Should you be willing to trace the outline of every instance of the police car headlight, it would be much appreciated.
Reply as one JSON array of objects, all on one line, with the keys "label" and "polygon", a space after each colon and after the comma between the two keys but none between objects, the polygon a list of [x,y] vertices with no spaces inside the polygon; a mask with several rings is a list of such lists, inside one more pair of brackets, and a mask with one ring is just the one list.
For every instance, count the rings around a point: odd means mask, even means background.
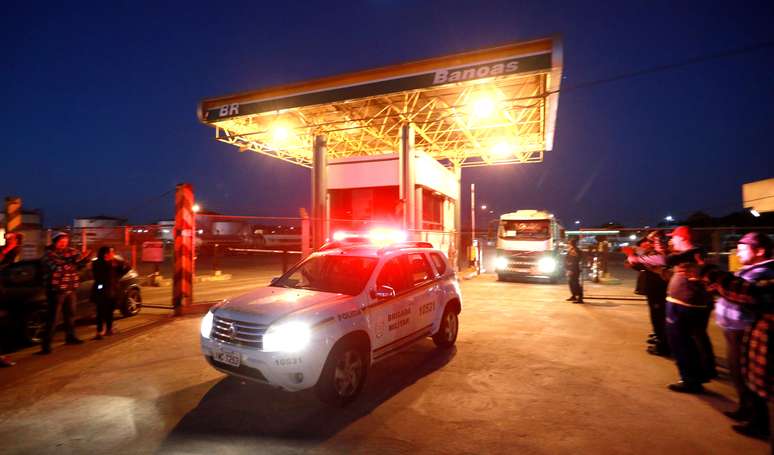
[{"label": "police car headlight", "polygon": [[212,329],[214,316],[212,312],[208,310],[208,312],[203,318],[201,322],[200,330],[201,336],[207,339],[210,339]]},{"label": "police car headlight", "polygon": [[556,262],[554,258],[548,257],[544,257],[539,260],[537,265],[538,269],[542,273],[553,273],[556,269]]},{"label": "police car headlight", "polygon": [[263,338],[263,350],[269,352],[297,352],[302,350],[309,344],[311,337],[311,330],[308,324],[298,322],[289,322],[270,326]]},{"label": "police car headlight", "polygon": [[496,257],[495,262],[495,268],[499,270],[504,269],[508,267],[508,259],[504,257]]}]

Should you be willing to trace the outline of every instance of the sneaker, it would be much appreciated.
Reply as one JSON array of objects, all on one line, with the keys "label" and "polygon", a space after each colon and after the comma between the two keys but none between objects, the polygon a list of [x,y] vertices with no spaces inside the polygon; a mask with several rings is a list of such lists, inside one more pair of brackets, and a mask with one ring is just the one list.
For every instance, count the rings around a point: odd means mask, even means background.
[{"label": "sneaker", "polygon": [[667,357],[669,357],[670,353],[668,349],[664,349],[659,347],[656,345],[651,345],[646,348],[646,352],[652,355]]},{"label": "sneaker", "polygon": [[5,367],[11,367],[15,365],[15,363],[5,356],[0,356],[0,368]]},{"label": "sneaker", "polygon": [[582,299],[578,299],[578,300],[573,301],[573,303],[578,304],[584,304],[584,301]]},{"label": "sneaker", "polygon": [[574,296],[572,296],[566,299],[564,300],[567,301],[576,301],[576,297]]},{"label": "sneaker", "polygon": [[704,392],[703,386],[699,383],[691,383],[683,381],[678,381],[680,382],[670,384],[666,387],[674,392],[695,394],[699,394]]},{"label": "sneaker", "polygon": [[79,345],[84,343],[84,341],[76,337],[66,338],[65,344],[72,345]]},{"label": "sneaker", "polygon": [[741,408],[732,411],[724,411],[723,414],[731,419],[736,421],[740,421],[740,422],[749,420],[750,414],[745,410]]},{"label": "sneaker", "polygon": [[742,424],[732,425],[732,429],[738,433],[746,436],[758,439],[764,440],[768,440],[770,434],[769,429],[765,426],[751,422]]},{"label": "sneaker", "polygon": [[101,333],[97,333],[95,337],[94,336],[93,340],[102,340],[103,338],[102,334]]},{"label": "sneaker", "polygon": [[37,352],[38,355],[48,355],[52,353],[52,351],[50,347],[48,346],[43,346],[40,351]]}]

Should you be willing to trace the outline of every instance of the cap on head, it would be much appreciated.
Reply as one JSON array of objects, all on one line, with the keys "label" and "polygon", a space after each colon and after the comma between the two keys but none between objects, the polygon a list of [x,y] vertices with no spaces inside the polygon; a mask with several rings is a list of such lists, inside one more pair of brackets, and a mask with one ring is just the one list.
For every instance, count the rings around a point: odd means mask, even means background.
[{"label": "cap on head", "polygon": [[683,240],[691,241],[693,237],[691,229],[687,226],[679,226],[671,232],[666,235],[672,237],[676,236],[685,239]]},{"label": "cap on head", "polygon": [[767,235],[763,233],[759,232],[749,232],[742,237],[738,242],[740,244],[744,244],[748,245],[752,248],[763,248],[765,251],[767,257],[771,256],[774,245],[774,241]]},{"label": "cap on head", "polygon": [[52,244],[55,244],[60,238],[65,237],[70,237],[68,236],[70,235],[65,232],[59,231],[52,234],[51,240]]}]

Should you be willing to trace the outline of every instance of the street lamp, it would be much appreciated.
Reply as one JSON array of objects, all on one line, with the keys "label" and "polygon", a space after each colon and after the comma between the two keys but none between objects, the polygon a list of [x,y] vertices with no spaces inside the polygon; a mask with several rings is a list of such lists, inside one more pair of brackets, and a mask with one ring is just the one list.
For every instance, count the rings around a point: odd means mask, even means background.
[{"label": "street lamp", "polygon": [[580,225],[581,223],[581,221],[579,220],[575,220],[574,223],[576,225]]},{"label": "street lamp", "polygon": [[192,205],[192,210],[194,213],[198,213],[201,209],[200,205],[196,203]]},{"label": "street lamp", "polygon": [[674,220],[674,219],[671,215],[667,215],[665,218],[665,221],[669,222],[673,222]]},{"label": "street lamp", "polygon": [[755,209],[754,208],[750,208],[749,211],[755,218],[756,216],[756,218],[761,216],[759,212]]},{"label": "street lamp", "polygon": [[481,210],[485,210],[487,209],[487,205],[485,204],[484,204],[480,206]]}]

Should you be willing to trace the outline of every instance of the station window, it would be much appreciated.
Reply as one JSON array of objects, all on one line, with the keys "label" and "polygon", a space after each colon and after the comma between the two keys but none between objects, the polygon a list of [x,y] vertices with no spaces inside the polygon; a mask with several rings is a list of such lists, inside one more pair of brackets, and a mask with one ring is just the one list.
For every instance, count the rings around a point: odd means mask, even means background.
[{"label": "station window", "polygon": [[[360,225],[356,221],[378,220],[389,223],[400,223],[402,219],[402,208],[398,195],[398,187],[384,187],[341,189],[329,190],[330,202],[330,214],[333,224],[338,228],[356,228]],[[351,224],[340,220],[352,220]]]},{"label": "station window", "polygon": [[424,188],[422,189],[422,212],[423,224],[422,228],[426,230],[443,231],[443,212],[444,196],[437,192]]}]

